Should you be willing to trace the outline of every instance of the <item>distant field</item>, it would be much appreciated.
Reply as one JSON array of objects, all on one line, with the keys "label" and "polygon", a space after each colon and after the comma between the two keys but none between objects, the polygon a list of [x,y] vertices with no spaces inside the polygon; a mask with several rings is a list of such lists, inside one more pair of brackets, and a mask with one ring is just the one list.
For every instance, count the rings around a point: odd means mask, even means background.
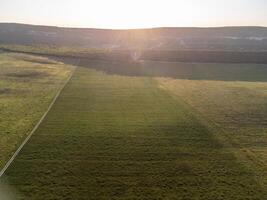
[{"label": "distant field", "polygon": [[[242,156],[247,154],[239,154],[241,147],[249,147],[243,150],[252,150],[264,148],[266,113],[266,85],[261,74],[264,69],[260,67],[260,74],[251,74],[250,78],[257,82],[259,76],[262,83],[205,81],[194,81],[163,78],[157,78],[151,75],[144,77],[142,69],[137,77],[131,73],[122,75],[115,70],[108,73],[94,70],[93,63],[87,65],[91,67],[79,67],[47,117],[6,173],[2,182],[9,185],[16,192],[20,199],[160,199],[221,200],[265,200],[267,192],[263,181],[264,169],[257,164],[253,165]],[[245,69],[238,66],[240,76],[249,77]],[[232,137],[238,141],[240,146],[230,142]],[[216,76],[211,76],[210,80],[216,80]],[[260,168],[260,175],[254,172]],[[222,125],[223,132],[218,131]],[[204,78],[209,71],[203,74]],[[230,141],[226,138],[230,135]],[[254,141],[256,134],[258,139]]]},{"label": "distant field", "polygon": [[0,169],[1,169],[26,136],[33,128],[47,108],[50,102],[71,72],[72,67],[43,58],[34,56],[30,56],[22,54],[0,54],[0,131]]},{"label": "distant field", "polygon": [[124,47],[116,48],[88,48],[60,46],[32,45],[27,46],[19,45],[0,45],[0,49],[7,51],[25,53],[30,53],[38,55],[49,56],[67,57],[86,58],[91,60],[114,61],[130,61],[138,59],[142,60],[151,61],[181,62],[190,63],[190,62],[203,63],[250,63],[267,64],[267,51],[245,51],[209,50],[205,49],[195,50],[186,49],[188,50],[171,50],[165,49],[159,50],[137,48],[122,48]]},{"label": "distant field", "polygon": [[[214,63],[192,63],[170,62],[143,61],[137,62],[116,62],[94,61],[87,59],[80,59],[80,65],[101,71],[103,71],[109,74],[114,74],[135,77],[133,76],[144,77],[142,76],[151,77],[167,77],[177,79],[201,80],[228,81],[238,81],[261,82],[267,82],[267,64],[236,64]],[[62,60],[63,63],[67,61]]]}]

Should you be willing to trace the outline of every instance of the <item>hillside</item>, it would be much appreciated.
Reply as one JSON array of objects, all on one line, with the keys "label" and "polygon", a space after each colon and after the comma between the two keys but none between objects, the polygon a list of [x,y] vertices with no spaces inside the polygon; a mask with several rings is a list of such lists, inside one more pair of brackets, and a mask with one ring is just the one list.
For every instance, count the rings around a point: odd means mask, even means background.
[{"label": "hillside", "polygon": [[267,50],[267,28],[263,27],[232,27],[210,28],[161,28],[147,29],[125,30],[92,29],[78,28],[66,28],[46,26],[41,26],[7,23],[0,23],[0,44],[40,45],[41,44],[61,46],[69,46],[91,48],[107,48],[124,49],[139,48],[143,49],[176,50],[187,49],[200,50],[204,49],[209,50],[239,50],[252,51]]}]

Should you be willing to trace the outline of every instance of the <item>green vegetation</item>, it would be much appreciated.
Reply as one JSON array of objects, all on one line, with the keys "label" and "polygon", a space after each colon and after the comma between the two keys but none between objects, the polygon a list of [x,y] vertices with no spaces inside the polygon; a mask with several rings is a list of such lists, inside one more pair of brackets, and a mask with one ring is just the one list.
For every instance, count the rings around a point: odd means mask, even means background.
[{"label": "green vegetation", "polygon": [[93,49],[74,47],[76,48],[64,46],[61,47],[57,46],[39,45],[5,45],[1,44],[0,47],[8,50],[19,51],[27,53],[34,53],[49,54],[54,55],[52,54],[59,55],[63,55],[67,56],[68,55],[75,55],[77,56],[81,54],[82,53],[87,53],[87,54],[95,52],[101,53],[102,52],[109,51],[106,49]]},{"label": "green vegetation", "polygon": [[2,49],[6,51],[24,53],[28,53],[38,55],[48,56],[67,57],[72,57],[86,58],[96,60],[128,60],[131,58],[128,50],[118,50],[102,48],[85,48],[79,47],[74,48],[72,47],[65,47],[41,45],[8,45],[0,45],[0,49]]},{"label": "green vegetation", "polygon": [[267,82],[233,82],[211,81],[190,81],[186,80],[162,79],[157,79],[162,87],[186,102],[192,108],[201,115],[203,119],[209,122],[209,125],[213,127],[217,137],[223,137],[223,140],[229,144],[236,156],[248,167],[252,170],[255,175],[256,179],[265,189],[267,192],[267,106]]},{"label": "green vegetation", "polygon": [[[221,116],[221,110],[216,108],[225,98],[220,96],[216,97],[218,91],[208,84],[210,101],[206,102],[204,93],[205,89],[198,86],[198,82],[184,81],[182,86],[178,89],[172,85],[179,87],[179,82],[174,82],[170,79],[161,78],[125,76],[103,73],[80,66],[37,131],[10,167],[4,177],[3,182],[13,187],[20,199],[167,199],[214,200],[266,200],[266,191],[261,183],[257,179],[252,167],[247,167],[241,158],[236,155],[233,147],[219,137],[210,124],[209,120],[199,117],[200,109],[196,109],[193,103],[200,99],[198,108],[202,106],[208,116],[219,122],[221,118],[228,119],[226,116]],[[254,88],[266,92],[264,83],[255,83],[246,85],[252,90],[241,87],[243,83],[236,83],[231,82],[222,84],[222,92],[226,92],[228,88],[234,88],[233,92],[225,93],[229,104],[236,105],[249,99],[260,92]],[[258,101],[263,106],[267,106],[262,92]],[[259,118],[254,114],[255,124],[264,122],[266,118]],[[192,100],[184,87],[192,90],[188,91],[193,93]],[[248,140],[254,137],[252,132],[246,135]],[[239,115],[233,115],[229,119],[236,119]],[[190,87],[190,83],[196,85],[197,89]],[[240,102],[238,93],[242,93]],[[240,121],[247,119],[245,115]]]},{"label": "green vegetation", "polygon": [[82,66],[104,71],[109,74],[115,74],[127,76],[166,77],[177,79],[204,80],[211,80],[234,81],[264,82],[267,82],[267,65],[261,64],[235,64],[213,63],[194,63],[160,62],[147,61],[135,62],[121,62],[93,61],[89,59],[81,59],[80,64]]},{"label": "green vegetation", "polygon": [[0,49],[13,52],[30,53],[40,55],[45,55],[63,57],[73,57],[86,58],[91,60],[122,61],[126,61],[131,62],[135,60],[157,61],[162,62],[162,61],[171,62],[177,62],[210,63],[227,63],[225,64],[234,63],[250,63],[267,64],[267,51],[238,51],[216,50],[207,50],[203,49],[199,50],[151,50],[151,48],[139,48],[135,49],[134,47],[130,48],[125,47],[125,50],[123,47],[113,48],[97,48],[75,47],[62,46],[36,45],[0,45]]},{"label": "green vegetation", "polygon": [[33,128],[47,108],[52,99],[70,74],[72,67],[52,61],[48,59],[34,56],[30,56],[22,54],[0,54],[0,131],[0,170],[6,162]]}]

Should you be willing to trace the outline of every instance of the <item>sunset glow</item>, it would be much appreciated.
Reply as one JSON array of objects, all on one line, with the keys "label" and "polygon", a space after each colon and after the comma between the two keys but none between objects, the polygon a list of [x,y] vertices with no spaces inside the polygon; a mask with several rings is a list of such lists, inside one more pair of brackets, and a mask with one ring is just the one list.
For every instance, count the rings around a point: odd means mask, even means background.
[{"label": "sunset glow", "polygon": [[74,27],[120,28],[133,28],[177,26],[227,26],[240,25],[267,26],[267,18],[266,16],[267,4],[265,0],[221,0],[217,1],[211,0],[156,0],[111,0],[59,0],[55,1],[49,0],[45,1],[37,0],[1,0],[0,13],[0,22],[13,22],[39,24]]}]

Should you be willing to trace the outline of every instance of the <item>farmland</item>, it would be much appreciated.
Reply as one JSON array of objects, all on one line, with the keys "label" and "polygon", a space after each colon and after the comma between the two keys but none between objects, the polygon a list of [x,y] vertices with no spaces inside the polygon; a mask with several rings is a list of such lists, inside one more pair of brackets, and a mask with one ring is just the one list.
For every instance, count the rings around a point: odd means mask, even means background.
[{"label": "farmland", "polygon": [[31,131],[42,115],[57,92],[71,72],[72,67],[46,59],[34,56],[30,56],[22,54],[0,54],[0,131],[0,167],[1,169],[20,144],[27,134]]},{"label": "farmland", "polygon": [[95,48],[77,47],[73,48],[64,46],[33,45],[32,45],[0,45],[0,49],[8,52],[29,53],[37,55],[46,56],[66,57],[73,58],[80,58],[94,60],[111,61],[115,61],[126,62],[133,58],[136,53],[138,59],[150,61],[180,62],[207,63],[250,63],[267,64],[267,51],[253,51],[249,50],[243,51],[228,51],[219,49],[207,50],[182,49],[180,50],[162,50],[156,49],[152,50],[144,48]]},{"label": "farmland", "polygon": [[264,167],[266,146],[264,142],[266,138],[266,92],[267,86],[265,74],[267,68],[263,65],[195,64],[172,64],[152,62],[145,62],[141,64],[93,62],[82,60],[71,80],[65,88],[41,125],[12,164],[1,181],[12,189],[20,199],[173,199],[212,200],[216,199],[239,200],[265,200],[267,195],[266,184],[266,171]]},{"label": "farmland", "polygon": [[254,172],[257,180],[264,186],[266,191],[267,185],[267,173],[266,169],[267,159],[267,145],[266,141],[267,137],[267,82],[233,82],[211,81],[200,81],[174,80],[158,78],[158,80],[163,88],[169,91],[173,94],[182,99],[192,108],[213,127],[215,135],[222,137],[229,143],[235,154],[246,166],[251,168]]}]

